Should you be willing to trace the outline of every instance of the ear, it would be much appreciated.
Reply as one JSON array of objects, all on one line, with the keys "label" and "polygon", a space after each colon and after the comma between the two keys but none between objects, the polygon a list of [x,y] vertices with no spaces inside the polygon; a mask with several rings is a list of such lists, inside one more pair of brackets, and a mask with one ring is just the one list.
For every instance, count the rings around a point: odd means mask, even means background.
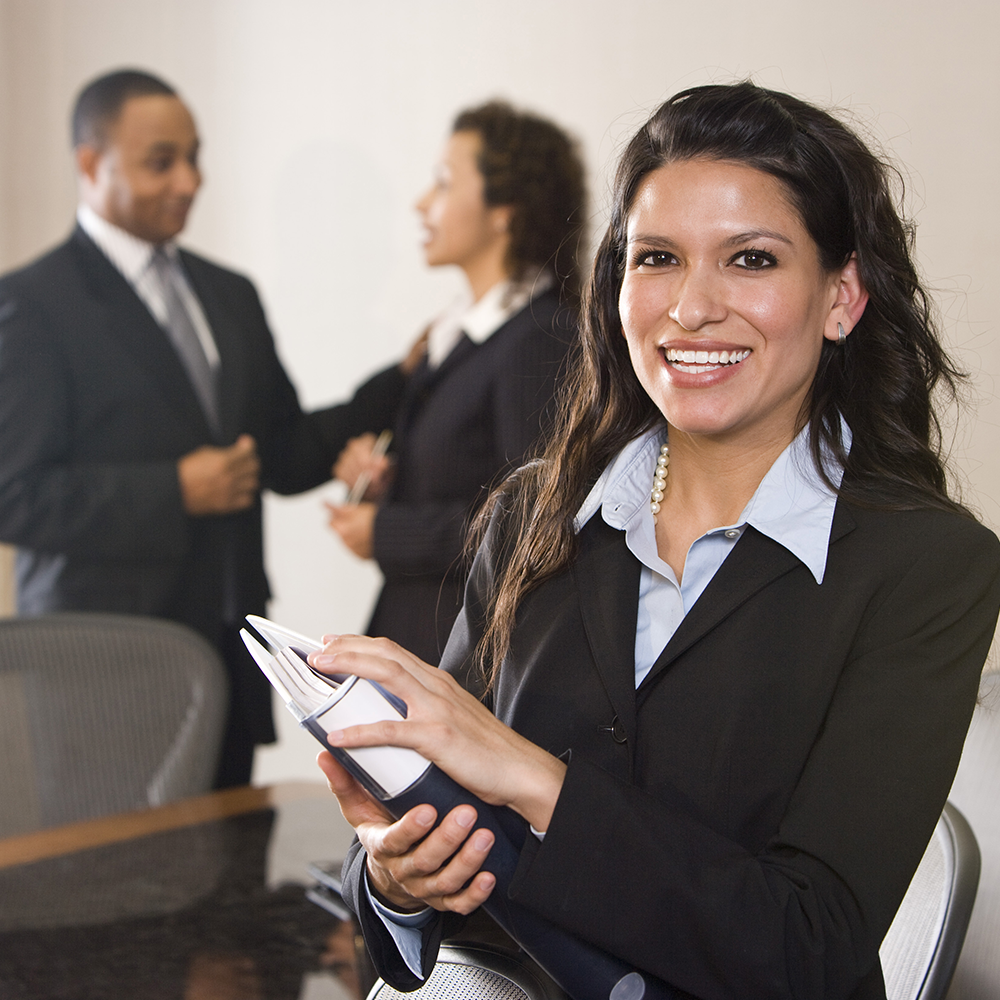
[{"label": "ear", "polygon": [[96,177],[102,155],[96,147],[86,144],[80,144],[74,149],[74,154],[78,175],[92,184],[96,181]]},{"label": "ear", "polygon": [[491,206],[489,210],[491,224],[496,235],[504,235],[509,233],[514,211],[514,207],[510,205]]},{"label": "ear", "polygon": [[849,334],[860,319],[868,302],[868,292],[861,280],[858,270],[856,254],[852,253],[850,258],[836,276],[836,296],[824,327],[824,338],[836,342],[839,338],[838,325],[842,326],[845,334]]}]

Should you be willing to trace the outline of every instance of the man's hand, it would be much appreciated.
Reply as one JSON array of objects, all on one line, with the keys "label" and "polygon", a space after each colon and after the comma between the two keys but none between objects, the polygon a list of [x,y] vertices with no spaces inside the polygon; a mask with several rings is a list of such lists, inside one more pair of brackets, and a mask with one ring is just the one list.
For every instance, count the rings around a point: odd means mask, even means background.
[{"label": "man's hand", "polygon": [[232,446],[224,448],[206,445],[182,457],[178,462],[178,473],[184,509],[190,516],[220,515],[242,511],[253,504],[260,488],[260,465],[254,438],[244,433]]}]

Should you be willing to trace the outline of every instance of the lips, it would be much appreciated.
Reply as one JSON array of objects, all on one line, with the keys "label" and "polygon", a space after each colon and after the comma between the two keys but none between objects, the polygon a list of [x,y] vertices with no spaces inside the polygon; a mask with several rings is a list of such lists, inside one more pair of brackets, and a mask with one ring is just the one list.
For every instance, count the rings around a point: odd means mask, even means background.
[{"label": "lips", "polygon": [[720,350],[686,350],[668,347],[664,352],[665,360],[677,371],[692,374],[700,374],[734,366],[745,360],[752,352],[748,349]]},{"label": "lips", "polygon": [[665,352],[666,360],[670,363],[695,364],[716,366],[721,365],[736,364],[744,360],[752,352],[748,349],[737,350],[707,351],[683,350],[668,348]]}]

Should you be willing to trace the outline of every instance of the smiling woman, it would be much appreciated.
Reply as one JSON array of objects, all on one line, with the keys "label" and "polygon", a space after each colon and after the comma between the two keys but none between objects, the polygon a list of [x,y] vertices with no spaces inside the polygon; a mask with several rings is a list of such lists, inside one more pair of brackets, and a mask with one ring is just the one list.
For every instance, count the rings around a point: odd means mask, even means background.
[{"label": "smiling woman", "polygon": [[[856,257],[852,255],[842,267],[827,271],[820,262],[818,249],[781,181],[755,168],[728,161],[689,159],[663,165],[642,180],[628,221],[626,263],[619,301],[622,327],[638,382],[668,422],[673,480],[665,492],[656,526],[670,524],[670,530],[657,532],[659,553],[681,579],[686,554],[694,541],[716,525],[734,523],[769,468],[806,422],[805,404],[817,369],[824,340],[837,341],[840,329],[852,330],[869,298],[859,281]],[[710,458],[713,502],[695,502],[706,486],[697,476]]]},{"label": "smiling woman", "polygon": [[[688,90],[663,104],[627,146],[616,176],[612,215],[587,288],[581,354],[562,401],[561,424],[543,457],[510,476],[480,518],[482,541],[440,672],[384,639],[336,638],[311,660],[318,668],[371,677],[408,703],[406,720],[332,734],[337,746],[412,746],[480,798],[510,808],[544,837],[525,836],[510,899],[688,997],[885,1000],[878,949],[943,807],[958,761],[1000,604],[1000,542],[948,496],[937,440],[933,389],[959,379],[938,341],[884,166],[836,118],[800,100],[745,83]],[[384,977],[408,990],[428,974],[438,938],[491,895],[497,882],[481,867],[494,841],[465,806],[439,818],[424,804],[393,824],[326,755],[321,763],[361,841],[345,869],[346,883]],[[426,904],[449,915],[401,916]]]}]

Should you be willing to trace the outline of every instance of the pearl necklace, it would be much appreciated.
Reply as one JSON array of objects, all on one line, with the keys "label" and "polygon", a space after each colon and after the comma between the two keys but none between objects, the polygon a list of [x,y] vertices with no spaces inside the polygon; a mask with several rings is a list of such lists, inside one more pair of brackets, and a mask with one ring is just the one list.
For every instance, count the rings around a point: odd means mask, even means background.
[{"label": "pearl necklace", "polygon": [[661,447],[654,473],[651,495],[651,511],[654,516],[659,512],[668,473],[669,461],[669,445],[665,442]]}]

